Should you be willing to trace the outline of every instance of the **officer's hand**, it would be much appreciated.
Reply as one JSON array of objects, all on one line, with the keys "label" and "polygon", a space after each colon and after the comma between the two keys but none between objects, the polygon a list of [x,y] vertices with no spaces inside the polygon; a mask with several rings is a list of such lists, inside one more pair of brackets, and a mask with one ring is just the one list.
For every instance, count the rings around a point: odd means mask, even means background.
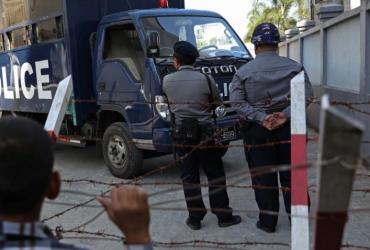
[{"label": "officer's hand", "polygon": [[274,127],[272,128],[275,129],[276,129],[280,127],[286,123],[288,119],[287,118],[283,112],[276,112],[278,113],[274,113],[273,115],[276,122]]},{"label": "officer's hand", "polygon": [[262,126],[266,128],[267,130],[272,131],[276,125],[276,119],[272,113],[271,115],[267,115],[263,121],[262,124]]},{"label": "officer's hand", "polygon": [[126,236],[127,244],[140,245],[146,245],[150,243],[149,225],[150,217],[147,193],[143,189],[133,186],[121,186],[123,187],[115,188],[112,190],[110,198],[102,197],[97,198],[105,209],[110,218],[122,232]]}]

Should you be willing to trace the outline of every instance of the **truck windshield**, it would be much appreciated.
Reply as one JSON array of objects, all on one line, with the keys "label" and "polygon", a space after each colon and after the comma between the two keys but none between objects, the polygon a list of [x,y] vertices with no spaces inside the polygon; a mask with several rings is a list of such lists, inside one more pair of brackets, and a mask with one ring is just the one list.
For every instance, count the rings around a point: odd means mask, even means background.
[{"label": "truck windshield", "polygon": [[148,36],[152,32],[156,32],[159,34],[160,42],[160,57],[169,57],[173,56],[173,45],[178,41],[187,41],[192,43],[198,48],[201,58],[232,57],[245,58],[249,58],[250,56],[244,45],[230,27],[223,19],[210,17],[186,16],[170,16],[166,17],[150,17],[142,19],[143,25]]}]

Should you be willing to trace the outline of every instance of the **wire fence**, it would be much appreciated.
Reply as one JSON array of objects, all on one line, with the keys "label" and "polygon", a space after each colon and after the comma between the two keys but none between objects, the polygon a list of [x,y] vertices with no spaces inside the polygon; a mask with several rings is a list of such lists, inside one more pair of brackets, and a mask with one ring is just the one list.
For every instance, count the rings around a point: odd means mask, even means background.
[{"label": "wire fence", "polygon": [[[97,196],[107,195],[113,187],[124,185],[136,185],[146,187],[150,190],[155,189],[152,187],[165,187],[165,189],[157,192],[149,192],[149,198],[156,196],[166,197],[169,194],[182,190],[184,183],[180,182],[145,182],[143,177],[139,177],[132,180],[114,182],[105,182],[97,180],[87,179],[64,179],[63,182],[65,184],[62,193],[84,197],[89,199],[77,204],[66,202],[59,202],[49,201],[48,204],[53,205],[57,205],[68,208],[60,212],[43,220],[45,222],[58,218],[72,211],[82,208],[91,208],[98,209],[98,212],[92,217],[69,229],[65,229],[61,226],[55,229],[56,235],[61,239],[75,239],[98,240],[124,242],[124,237],[117,235],[105,233],[104,230],[90,231],[84,230],[87,226],[94,222],[104,214],[104,211],[100,205],[92,205]],[[323,162],[312,161],[307,163],[307,165],[296,166],[284,165],[263,167],[255,172],[251,173],[247,170],[237,171],[228,176],[229,184],[225,187],[229,188],[248,189],[275,189],[277,187],[245,185],[237,184],[241,181],[253,176],[262,175],[283,170],[289,170],[293,168],[316,168],[328,164],[342,164],[340,157],[329,161]],[[202,240],[189,240],[191,241],[174,242],[167,242],[153,241],[153,245],[157,247],[171,248],[182,247],[203,247],[227,249],[239,249],[236,247],[241,247],[245,248],[259,245],[264,246],[272,246],[289,247],[291,244],[284,242],[262,242],[254,241],[232,242],[221,242]],[[150,204],[151,210],[165,213],[182,211],[183,212],[189,211],[186,207],[177,205],[185,199],[179,198],[177,199],[167,199],[163,201]],[[72,188],[76,184],[87,184],[95,186],[97,185],[101,186],[106,190],[101,193],[92,193],[80,191]],[[241,209],[234,209],[234,213],[247,214],[263,214],[278,215],[278,213],[273,211],[265,211]],[[349,211],[350,214],[361,213],[370,213],[370,207],[365,208],[356,208]],[[370,249],[370,247],[362,246],[356,246],[347,244],[342,247],[347,248]],[[370,192],[370,188],[353,189],[353,192],[361,192],[366,194]],[[212,186],[212,183],[202,183],[194,186],[205,187]],[[310,215],[309,219],[313,221],[320,219],[319,217]],[[310,192],[316,192],[316,187],[310,185]],[[289,191],[290,189],[286,187],[281,187],[277,189],[284,191]],[[213,194],[206,192],[201,196],[203,197]],[[225,186],[219,185],[213,185],[222,189]],[[157,169],[167,168],[169,166],[161,166]],[[190,210],[199,211],[199,209],[190,209]],[[288,216],[281,213],[279,216]],[[212,211],[209,209],[204,209],[204,211]],[[219,212],[224,212],[221,208]],[[152,174],[157,173],[154,170]],[[73,189],[65,189],[69,187]]]},{"label": "wire fence", "polygon": [[[250,112],[241,114],[246,117],[249,117],[262,110],[265,111],[270,109],[273,110],[282,110],[290,105],[290,98],[288,95],[285,99],[273,102],[272,98],[267,97],[254,104],[254,108]],[[369,106],[370,108],[370,100],[357,101],[353,102],[347,101],[340,101],[334,100],[329,103],[333,106],[341,107],[353,114],[361,114],[366,116],[370,116],[370,109],[366,110],[358,107]],[[215,102],[212,103],[208,102],[193,102],[185,101],[176,103],[168,102],[166,103],[170,105],[196,105],[208,107],[213,107],[225,105],[231,108],[231,112],[235,119],[235,116],[241,115],[236,111],[238,106],[243,104],[246,102],[237,101]],[[289,141],[281,141],[279,142],[270,142],[263,145],[251,145],[247,144],[239,145],[225,145],[221,143],[214,145],[208,145],[206,144],[193,146],[199,148],[217,148],[240,147],[248,148],[270,146],[274,144],[286,144],[291,142]],[[225,126],[220,127],[213,136],[216,139],[220,141],[220,137],[224,129],[233,128],[241,128],[242,126],[239,120],[232,122],[230,122]],[[163,104],[162,102],[150,101],[121,101],[120,105],[150,105]],[[97,103],[95,99],[72,99],[71,103]],[[306,102],[315,105],[321,105],[321,100],[317,98],[311,98]],[[168,146],[185,147],[185,145],[176,144],[176,145],[163,143],[159,146],[170,147]],[[144,146],[152,146],[152,143],[142,142],[138,143],[133,141],[132,143]],[[89,138],[89,141],[99,142],[103,141],[101,137]],[[156,116],[146,121],[147,123],[156,121]],[[363,140],[361,144],[370,144],[370,140]],[[64,136],[60,136],[59,140],[63,142]],[[317,138],[308,138],[308,140],[317,140]],[[186,145],[187,149],[191,146]],[[251,121],[252,122],[258,122],[256,121]]]},{"label": "wire fence", "polygon": [[[87,178],[63,179],[63,188],[62,193],[69,196],[86,197],[84,201],[80,202],[46,201],[48,205],[60,207],[62,210],[43,218],[42,222],[48,222],[58,218],[59,219],[67,214],[82,208],[98,210],[95,214],[72,228],[66,229],[62,226],[55,227],[54,231],[59,239],[70,239],[124,242],[125,238],[120,235],[106,233],[104,229],[89,231],[84,228],[97,221],[104,213],[102,207],[96,204],[96,196],[107,196],[114,187],[122,185],[136,185],[152,190],[161,190],[149,192],[149,198],[156,197],[167,198],[162,201],[151,202],[150,206],[151,210],[166,213],[181,211],[185,212],[189,209],[178,204],[184,202],[184,198],[172,198],[174,193],[182,190],[184,186],[201,187],[216,187],[214,191],[205,192],[200,196],[192,198],[197,199],[211,195],[223,188],[244,190],[263,189],[267,190],[276,189],[285,192],[289,192],[291,187],[277,187],[240,184],[252,176],[264,175],[281,171],[289,171],[295,168],[316,168],[330,164],[339,164],[351,168],[357,168],[356,178],[370,178],[368,167],[369,157],[362,157],[357,165],[349,165],[339,157],[323,162],[315,160],[303,165],[279,165],[262,167],[252,172],[246,169],[235,171],[227,176],[228,184],[224,185],[216,185],[218,179],[208,183],[191,184],[180,181],[147,181],[148,177],[154,176],[176,166],[181,161],[185,159],[196,150],[203,149],[228,148],[243,148],[247,150],[260,147],[272,147],[284,144],[291,144],[290,140],[268,142],[261,144],[235,144],[229,145],[208,143],[214,138],[220,135],[215,134],[211,139],[192,146],[167,144],[161,146],[173,146],[191,148],[186,155],[173,160],[131,180],[114,181],[110,182]],[[243,249],[247,247],[262,246],[289,247],[291,243],[266,241],[260,242],[247,240],[236,242],[214,241],[198,239],[192,240],[161,242],[154,240],[153,245],[158,247],[169,248],[191,247],[206,248],[237,249]],[[362,106],[370,105],[370,101],[353,102],[331,101],[331,105],[344,107],[350,111],[366,115],[370,115],[368,111],[361,109]],[[263,214],[278,215],[276,211],[266,211],[242,209],[235,209],[234,212],[245,214]],[[98,193],[81,191],[74,185],[86,185],[97,186],[103,190]],[[351,208],[348,214],[370,214],[370,207]],[[353,249],[370,249],[370,246],[365,246],[343,243],[342,248]],[[367,195],[370,191],[370,187],[354,187],[352,192]],[[309,188],[309,193],[317,193],[317,187],[312,184]],[[76,103],[90,102],[95,104],[95,100],[72,100]],[[318,137],[308,137],[309,142],[318,143]],[[313,221],[320,220],[318,216],[309,215],[309,219]],[[314,99],[309,101],[314,104],[320,104],[320,100]],[[148,102],[129,102],[133,105],[138,104],[148,104]],[[370,141],[364,140],[361,144],[370,144]],[[238,125],[235,121],[230,127]],[[196,207],[189,210],[199,211]],[[208,209],[199,209],[203,211],[212,211]],[[187,105],[195,103],[183,102]],[[225,212],[221,208],[218,212]],[[293,216],[280,214],[279,216]],[[229,101],[228,104],[236,104]],[[101,140],[97,137],[96,141]],[[149,104],[158,104],[154,102]],[[221,131],[214,132],[221,133]]]},{"label": "wire fence", "polygon": [[[274,109],[284,108],[290,105],[290,98],[288,95],[286,98],[278,101],[273,101],[271,97],[267,97],[259,101],[253,105],[254,108],[263,109],[273,108]],[[340,106],[348,108],[348,110],[368,115],[370,115],[370,112],[357,108],[360,106],[370,106],[370,100],[356,101],[343,101],[333,100],[329,103],[333,106]],[[220,106],[224,105],[231,106],[236,106],[245,104],[245,101],[235,101],[213,102],[197,102],[191,101],[175,102],[167,101],[167,104],[172,105],[187,105],[212,106]],[[163,102],[151,101],[128,101],[126,100],[119,102],[123,105],[150,105],[163,104]],[[97,103],[96,99],[72,99],[71,102],[74,103]],[[309,98],[307,103],[319,105],[321,104],[321,100],[318,98]]]}]

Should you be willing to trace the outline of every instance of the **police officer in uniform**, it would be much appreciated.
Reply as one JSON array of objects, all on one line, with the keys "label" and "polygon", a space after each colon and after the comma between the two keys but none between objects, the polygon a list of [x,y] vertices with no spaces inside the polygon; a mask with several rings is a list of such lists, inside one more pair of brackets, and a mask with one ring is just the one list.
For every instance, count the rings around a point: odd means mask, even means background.
[{"label": "police officer in uniform", "polygon": [[[192,229],[197,230],[201,229],[201,222],[206,214],[206,209],[202,199],[200,180],[199,167],[202,167],[208,179],[209,195],[210,203],[212,212],[218,217],[218,226],[223,227],[231,226],[241,222],[241,217],[232,215],[232,210],[229,206],[229,199],[226,188],[226,180],[221,156],[215,153],[215,149],[212,149],[212,134],[209,134],[209,128],[212,127],[212,113],[210,101],[221,102],[220,94],[212,77],[203,74],[194,69],[194,64],[199,56],[197,49],[189,42],[181,41],[174,44],[174,65],[177,71],[165,77],[163,84],[163,91],[167,96],[172,116],[174,143],[177,145],[175,151],[180,160],[179,163],[183,185],[189,216],[185,223]],[[209,142],[196,148],[202,141],[207,141]]]},{"label": "police officer in uniform", "polygon": [[[290,164],[291,160],[290,142],[290,83],[293,78],[304,69],[302,65],[288,58],[279,56],[277,52],[280,39],[279,31],[274,24],[264,23],[257,26],[253,33],[252,42],[255,46],[256,58],[238,70],[230,86],[231,100],[241,113],[245,125],[243,129],[245,145],[261,145],[257,147],[245,147],[246,158],[252,175],[252,183],[255,187],[255,197],[260,211],[259,220],[256,226],[263,231],[270,233],[274,233],[279,216],[266,213],[263,211],[279,212],[279,194],[278,175],[282,189],[286,212],[290,215],[291,197],[290,189],[291,185],[291,171],[282,171],[261,175],[257,173],[261,167]],[[312,87],[306,73],[305,80],[306,97],[308,102],[313,96]]]}]

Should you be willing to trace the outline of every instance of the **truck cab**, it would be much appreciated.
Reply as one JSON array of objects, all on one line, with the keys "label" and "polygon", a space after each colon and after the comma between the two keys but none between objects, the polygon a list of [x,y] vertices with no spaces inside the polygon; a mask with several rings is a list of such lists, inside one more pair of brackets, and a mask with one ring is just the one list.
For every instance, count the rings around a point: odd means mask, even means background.
[{"label": "truck cab", "polygon": [[[113,174],[120,177],[136,176],[142,167],[143,151],[152,150],[162,153],[168,153],[172,152],[170,124],[168,108],[162,90],[163,77],[175,71],[173,64],[173,45],[178,41],[189,41],[198,48],[200,55],[195,66],[200,72],[212,75],[217,83],[225,105],[226,115],[217,119],[217,126],[222,130],[222,140],[225,145],[232,141],[240,138],[237,125],[239,119],[236,113],[227,103],[229,99],[229,84],[238,68],[252,59],[251,55],[229,24],[219,15],[213,12],[178,9],[150,9],[120,12],[104,17],[98,26],[93,51],[93,61],[95,90],[99,109],[98,116],[99,131],[102,142],[103,153],[106,163]],[[223,155],[226,150],[220,150]]]},{"label": "truck cab", "polygon": [[[15,3],[8,2],[0,12],[8,22],[0,27],[0,116],[5,115],[27,116],[44,124],[54,102],[59,102],[55,96],[64,79],[71,79],[72,93],[66,112],[59,114],[62,123],[56,140],[60,143],[77,146],[84,146],[88,142],[96,143],[101,152],[110,171],[117,177],[125,178],[140,175],[144,158],[149,155],[167,154],[172,152],[172,146],[168,106],[162,92],[163,77],[175,71],[173,64],[173,45],[178,41],[187,40],[199,48],[200,56],[195,66],[200,72],[212,75],[215,79],[226,105],[226,115],[218,117],[216,126],[220,129],[220,134],[225,145],[239,137],[237,128],[238,116],[227,103],[229,96],[228,86],[237,69],[252,58],[246,47],[227,22],[218,14],[206,11],[186,10],[184,0],[48,0],[46,5],[44,0],[28,0]],[[224,154],[228,148],[220,149],[220,154]],[[19,9],[23,10],[22,15],[18,15]]]}]

